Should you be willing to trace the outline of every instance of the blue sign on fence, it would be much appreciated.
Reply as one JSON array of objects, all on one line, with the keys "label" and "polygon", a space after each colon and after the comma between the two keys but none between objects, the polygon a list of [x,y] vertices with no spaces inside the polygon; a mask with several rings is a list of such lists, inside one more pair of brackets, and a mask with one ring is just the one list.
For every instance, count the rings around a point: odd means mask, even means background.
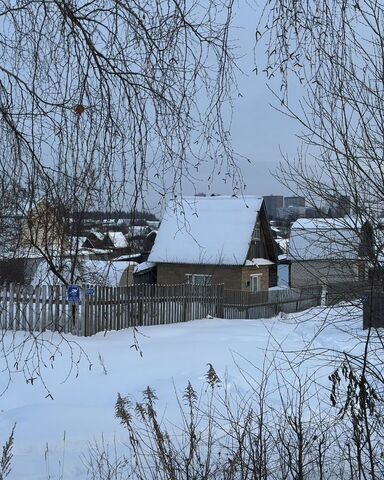
[{"label": "blue sign on fence", "polygon": [[87,288],[86,293],[86,295],[91,296],[93,296],[95,293],[95,289],[91,287],[89,288]]},{"label": "blue sign on fence", "polygon": [[79,303],[80,301],[80,286],[76,285],[72,285],[67,288],[67,298],[68,302],[75,303]]}]

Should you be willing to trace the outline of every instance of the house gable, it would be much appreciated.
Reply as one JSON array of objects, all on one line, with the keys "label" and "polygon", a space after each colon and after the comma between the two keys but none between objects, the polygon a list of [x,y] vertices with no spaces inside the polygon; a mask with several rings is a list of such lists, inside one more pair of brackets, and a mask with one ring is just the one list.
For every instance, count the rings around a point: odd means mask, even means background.
[{"label": "house gable", "polygon": [[181,200],[170,202],[160,226],[157,237],[148,260],[157,263],[164,263],[218,265],[244,265],[250,245],[252,234],[263,199],[256,196],[233,197],[227,196],[218,196],[214,197],[186,197]]},{"label": "house gable", "polygon": [[276,285],[276,270],[277,254],[262,198],[251,196],[243,198],[225,197],[192,198],[194,211],[191,206],[191,196],[183,206],[183,222],[177,223],[180,219],[174,211],[167,212],[160,227],[155,243],[148,260],[157,265],[157,282],[161,284],[210,282],[224,284],[225,288],[250,291],[255,285],[254,279],[258,280],[257,288],[265,290],[270,286]]},{"label": "house gable", "polygon": [[259,211],[250,241],[246,260],[251,261],[254,259],[265,259],[275,263],[278,261],[277,245],[273,238],[270,226],[268,221],[267,214],[264,202],[263,202]]}]

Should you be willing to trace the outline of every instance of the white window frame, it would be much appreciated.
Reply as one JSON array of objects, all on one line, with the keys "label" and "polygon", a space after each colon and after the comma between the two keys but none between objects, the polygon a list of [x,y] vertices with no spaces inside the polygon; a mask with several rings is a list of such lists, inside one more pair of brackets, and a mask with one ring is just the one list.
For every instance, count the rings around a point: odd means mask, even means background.
[{"label": "white window frame", "polygon": [[[186,274],[187,279],[186,283],[194,285],[203,286],[211,286],[212,284],[212,275],[208,274]],[[197,280],[203,278],[207,279],[202,283],[198,282]],[[209,280],[208,282],[206,281]]]},{"label": "white window frame", "polygon": [[261,226],[259,221],[257,221],[253,231],[252,238],[253,241],[260,241],[261,239]]},{"label": "white window frame", "polygon": [[[252,293],[256,293],[261,291],[261,283],[262,275],[261,273],[259,274],[254,274],[250,275],[250,290]],[[256,288],[255,290],[254,286],[256,282]]]}]

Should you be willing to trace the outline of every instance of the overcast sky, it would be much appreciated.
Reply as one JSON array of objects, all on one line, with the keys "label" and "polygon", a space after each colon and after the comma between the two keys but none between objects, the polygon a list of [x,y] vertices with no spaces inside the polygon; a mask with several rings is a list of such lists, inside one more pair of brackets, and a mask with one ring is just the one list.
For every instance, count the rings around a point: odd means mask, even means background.
[{"label": "overcast sky", "polygon": [[[240,92],[242,96],[235,99],[233,116],[232,133],[233,144],[236,152],[249,158],[251,163],[244,161],[241,166],[243,176],[247,185],[245,194],[263,195],[276,194],[289,195],[289,191],[276,180],[273,175],[282,159],[282,152],[292,157],[295,153],[299,146],[299,141],[295,134],[299,133],[297,123],[272,108],[271,104],[277,105],[275,98],[268,89],[266,76],[261,72],[258,76],[253,71],[255,67],[253,50],[255,37],[255,30],[259,16],[259,12],[242,2],[238,7],[234,24],[233,37],[239,46],[238,53],[242,57],[239,61],[239,65],[244,71],[244,75],[239,73],[237,79]],[[209,172],[202,169],[198,176],[202,179],[193,183],[185,182],[183,189],[183,195],[191,195],[199,192],[203,193],[232,194],[231,186],[218,179],[209,186],[207,179]],[[265,62],[263,49],[256,51],[261,65]],[[149,203],[153,205],[153,197],[149,196]]]},{"label": "overcast sky", "polygon": [[[233,36],[238,39],[239,52],[243,56],[239,62],[241,67],[244,71],[244,75],[238,74],[238,84],[242,97],[236,98],[235,102],[232,132],[233,143],[236,151],[248,157],[252,163],[244,162],[242,166],[242,170],[247,186],[246,193],[263,195],[274,194],[288,194],[287,190],[269,173],[275,171],[282,158],[281,151],[293,156],[299,146],[299,141],[295,135],[298,131],[298,125],[293,121],[272,108],[271,104],[276,105],[277,103],[273,95],[268,89],[265,74],[261,73],[257,76],[253,71],[255,66],[253,51],[256,25],[259,17],[259,11],[248,6],[242,1],[238,9],[234,23],[235,28]],[[220,193],[230,193],[229,187],[225,186],[222,182],[218,182],[211,188]],[[259,48],[256,52],[261,65],[265,62],[263,49]],[[205,187],[203,181],[201,187]]]}]

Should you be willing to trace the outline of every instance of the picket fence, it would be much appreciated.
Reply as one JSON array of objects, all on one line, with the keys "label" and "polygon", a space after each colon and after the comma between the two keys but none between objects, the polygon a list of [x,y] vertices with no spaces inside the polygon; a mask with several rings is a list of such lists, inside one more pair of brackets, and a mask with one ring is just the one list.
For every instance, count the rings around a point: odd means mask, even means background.
[{"label": "picket fence", "polygon": [[42,331],[49,330],[87,336],[103,331],[116,330],[132,327],[167,324],[205,318],[209,316],[224,318],[269,318],[281,312],[295,312],[320,304],[320,290],[307,289],[263,292],[252,294],[247,292],[224,290],[223,285],[203,286],[187,285],[138,285],[125,287],[83,286],[80,303],[70,303],[67,298],[67,290],[65,286],[46,286],[34,287],[11,284],[0,287],[0,326],[6,330]]}]

